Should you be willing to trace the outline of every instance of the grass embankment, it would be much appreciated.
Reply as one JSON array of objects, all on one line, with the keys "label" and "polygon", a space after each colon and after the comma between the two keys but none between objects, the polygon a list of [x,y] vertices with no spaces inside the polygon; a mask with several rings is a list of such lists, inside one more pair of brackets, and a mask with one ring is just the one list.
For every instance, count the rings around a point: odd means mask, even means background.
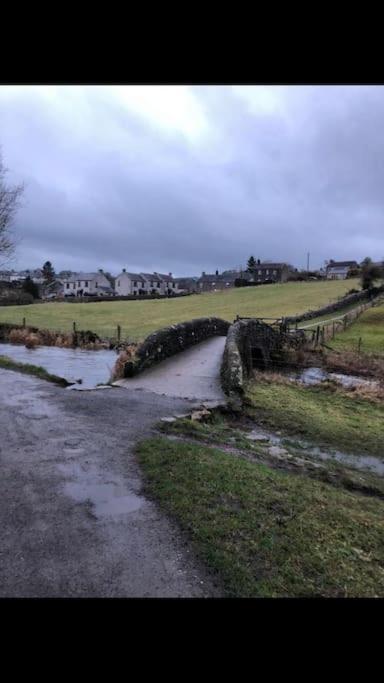
[{"label": "grass embankment", "polygon": [[238,315],[248,317],[277,317],[302,313],[309,309],[315,309],[334,301],[357,284],[357,280],[343,280],[345,281],[301,282],[232,289],[225,291],[164,300],[103,302],[83,304],[53,302],[26,306],[14,306],[0,307],[0,322],[8,322],[20,324],[25,316],[27,325],[63,331],[72,331],[72,321],[76,321],[78,329],[91,330],[102,336],[116,336],[116,325],[121,325],[123,339],[140,340],[156,329],[190,319],[208,316],[216,316],[231,321]]},{"label": "grass embankment", "polygon": [[47,372],[44,368],[31,364],[27,364],[15,361],[5,356],[0,356],[0,368],[19,372],[25,374],[31,375],[58,385],[65,387],[69,386],[72,384],[65,379]]},{"label": "grass embankment", "polygon": [[363,597],[384,596],[384,502],[341,490],[309,478],[276,471],[265,466],[237,459],[219,450],[205,446],[170,441],[165,438],[153,438],[138,445],[138,458],[146,476],[148,493],[157,499],[165,510],[176,519],[192,540],[194,548],[207,565],[218,573],[223,582],[226,595],[240,597],[283,597],[290,596]]},{"label": "grass embankment", "polygon": [[378,355],[384,357],[384,304],[367,309],[350,327],[344,331],[336,335],[330,344],[334,349],[342,351],[347,350],[358,351],[359,340],[361,337],[361,352]]},{"label": "grass embankment", "polygon": [[312,386],[304,386],[294,383],[279,383],[265,378],[259,373],[257,380],[249,382],[246,389],[246,412],[259,423],[273,430],[279,430],[287,434],[299,436],[318,445],[333,447],[352,454],[370,454],[384,459],[384,403],[361,398],[357,392],[340,390],[332,384]]}]

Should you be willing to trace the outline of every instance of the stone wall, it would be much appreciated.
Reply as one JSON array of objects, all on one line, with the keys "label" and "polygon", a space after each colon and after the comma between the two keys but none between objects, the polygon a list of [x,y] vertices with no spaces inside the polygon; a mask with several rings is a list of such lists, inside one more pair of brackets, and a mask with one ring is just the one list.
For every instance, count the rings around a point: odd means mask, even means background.
[{"label": "stone wall", "polygon": [[209,318],[200,318],[163,328],[149,335],[137,350],[135,359],[126,363],[124,367],[124,376],[129,377],[133,376],[159,362],[186,349],[191,346],[207,339],[213,336],[226,336],[231,323],[218,318],[211,317]]},{"label": "stone wall", "polygon": [[384,285],[380,287],[376,287],[346,296],[339,300],[333,303],[316,310],[311,310],[299,315],[286,317],[284,318],[284,322],[289,325],[294,323],[312,319],[341,310],[348,306],[373,299],[380,293],[384,292]]},{"label": "stone wall", "polygon": [[240,320],[232,325],[228,331],[221,369],[221,381],[225,394],[242,393],[244,382],[253,367],[257,366],[265,368],[277,358],[286,342],[285,335],[269,325],[254,319]]}]

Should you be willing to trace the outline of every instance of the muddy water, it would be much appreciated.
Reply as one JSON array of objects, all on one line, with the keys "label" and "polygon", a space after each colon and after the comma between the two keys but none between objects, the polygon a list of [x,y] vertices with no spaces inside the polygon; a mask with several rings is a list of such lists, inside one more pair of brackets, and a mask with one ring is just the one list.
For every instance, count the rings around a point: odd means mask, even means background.
[{"label": "muddy water", "polygon": [[345,387],[358,386],[375,386],[378,384],[373,380],[368,380],[360,377],[338,373],[328,372],[319,367],[311,367],[293,374],[290,373],[290,377],[295,380],[303,383],[307,385],[311,385],[318,384],[326,380],[336,380]]},{"label": "muddy water", "polygon": [[307,456],[315,459],[335,461],[345,466],[374,473],[379,475],[384,476],[384,462],[377,457],[362,454],[360,455],[349,454],[330,448],[329,451],[325,451],[320,448],[294,436],[290,437],[286,436],[284,437],[257,427],[249,432],[243,434],[250,440],[256,442],[265,443],[269,442],[271,446],[279,446],[291,453],[293,452],[297,455]]},{"label": "muddy water", "polygon": [[32,349],[28,349],[21,345],[0,343],[0,354],[19,362],[40,366],[49,372],[64,378],[70,382],[77,382],[81,379],[81,383],[75,384],[69,389],[90,389],[95,388],[97,384],[108,382],[118,354],[112,350],[90,350],[40,346]]}]

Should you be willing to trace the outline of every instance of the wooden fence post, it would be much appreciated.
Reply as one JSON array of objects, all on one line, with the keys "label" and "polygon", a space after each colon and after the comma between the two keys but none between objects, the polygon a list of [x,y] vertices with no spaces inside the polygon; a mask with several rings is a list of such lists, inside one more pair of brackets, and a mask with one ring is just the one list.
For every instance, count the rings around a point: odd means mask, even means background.
[{"label": "wooden fence post", "polygon": [[332,339],[334,339],[335,335],[335,322],[333,322],[332,325],[333,325],[332,330]]},{"label": "wooden fence post", "polygon": [[73,332],[76,333],[76,323],[74,320],[73,325]]},{"label": "wooden fence post", "polygon": [[119,343],[121,339],[121,326],[119,325],[117,325],[117,339]]},{"label": "wooden fence post", "polygon": [[360,336],[358,343],[358,353],[360,356],[361,349],[362,339]]},{"label": "wooden fence post", "polygon": [[318,345],[320,332],[320,326],[318,325],[316,329],[315,348]]},{"label": "wooden fence post", "polygon": [[26,325],[26,319],[24,316],[23,321],[23,326],[25,329]]}]

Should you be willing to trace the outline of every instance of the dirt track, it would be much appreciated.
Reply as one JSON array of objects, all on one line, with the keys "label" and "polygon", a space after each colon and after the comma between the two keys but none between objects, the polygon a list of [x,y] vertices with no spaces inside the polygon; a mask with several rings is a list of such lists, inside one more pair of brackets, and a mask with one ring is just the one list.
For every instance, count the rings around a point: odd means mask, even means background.
[{"label": "dirt track", "polygon": [[141,477],[133,455],[134,442],[150,433],[153,425],[159,417],[191,408],[191,401],[160,396],[147,392],[115,388],[88,392],[72,392],[11,371],[0,370],[0,511],[1,527],[0,556],[0,597],[202,597],[220,594],[212,580],[191,556],[186,544],[178,532],[153,503],[143,496]]}]

